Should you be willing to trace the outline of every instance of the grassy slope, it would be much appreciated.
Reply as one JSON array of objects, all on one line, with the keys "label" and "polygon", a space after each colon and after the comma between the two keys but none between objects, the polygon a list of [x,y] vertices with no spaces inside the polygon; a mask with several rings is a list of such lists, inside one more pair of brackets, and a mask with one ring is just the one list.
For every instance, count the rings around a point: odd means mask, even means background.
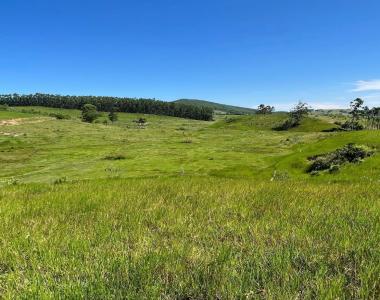
[{"label": "grassy slope", "polygon": [[[378,186],[380,179],[380,158],[378,154],[358,165],[346,165],[339,173],[311,177],[304,173],[308,156],[333,150],[349,142],[354,142],[380,148],[380,136],[376,131],[326,133],[318,132],[331,124],[321,120],[307,120],[297,129],[287,132],[270,131],[273,124],[282,121],[285,115],[232,117],[232,122],[221,118],[214,123],[148,115],[147,129],[139,129],[132,121],[140,115],[120,114],[116,125],[86,124],[78,121],[79,111],[64,111],[71,116],[71,120],[44,119],[38,123],[2,126],[0,131],[22,134],[16,137],[0,135],[0,175],[3,185],[0,194],[0,294],[10,298],[77,297],[182,298],[250,298],[378,298],[380,294],[380,226],[380,196]],[[22,107],[16,111],[0,112],[0,120],[25,116],[27,122],[39,120],[48,112],[63,112],[55,109],[34,108],[34,113],[21,113]],[[108,162],[104,157],[116,153],[124,154],[128,159]],[[278,181],[270,181],[275,171],[289,175]],[[47,184],[63,177],[72,182],[61,184]],[[6,185],[17,181],[26,184]],[[312,122],[318,125],[313,130]]]},{"label": "grassy slope", "polygon": [[[0,118],[12,118],[12,113],[17,119],[23,114],[19,111],[27,111],[25,117],[28,122],[15,126],[2,126],[0,132],[17,135],[17,137],[0,135],[0,160],[2,164],[0,183],[15,180],[22,182],[52,182],[64,177],[71,180],[91,178],[180,176],[208,176],[270,179],[276,170],[287,173],[295,178],[301,177],[310,178],[304,173],[308,156],[333,150],[349,142],[367,143],[371,146],[379,147],[377,132],[339,133],[323,133],[319,131],[335,126],[323,120],[314,118],[306,119],[300,127],[286,132],[277,132],[270,129],[284,120],[285,114],[220,117],[215,123],[156,116],[146,116],[149,122],[144,130],[140,128],[132,121],[141,116],[132,114],[119,114],[119,121],[115,125],[87,124],[79,120],[79,111],[61,110],[45,108],[33,108],[32,115],[30,109],[18,108],[13,112],[0,112]],[[374,156],[362,166],[345,166],[339,174],[326,176],[331,179],[345,178],[353,167],[364,175],[368,172],[367,163],[375,176],[377,171],[378,156]],[[59,112],[71,115],[72,120],[57,120],[44,116],[52,112]],[[126,156],[125,160],[114,161],[104,160],[106,156],[120,154]],[[39,122],[42,115],[44,119]]]},{"label": "grassy slope", "polygon": [[203,100],[191,99],[180,99],[173,102],[195,105],[205,107],[209,107],[216,111],[222,112],[230,114],[255,114],[256,110],[254,109],[235,106],[217,103]]}]

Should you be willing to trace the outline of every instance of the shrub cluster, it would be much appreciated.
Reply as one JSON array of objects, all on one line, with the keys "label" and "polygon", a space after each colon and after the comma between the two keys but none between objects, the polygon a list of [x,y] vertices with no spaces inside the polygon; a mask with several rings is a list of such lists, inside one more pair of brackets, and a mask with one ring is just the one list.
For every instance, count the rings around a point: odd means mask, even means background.
[{"label": "shrub cluster", "polygon": [[338,171],[340,166],[346,163],[355,163],[359,162],[365,158],[371,156],[374,152],[366,146],[360,146],[350,143],[343,147],[332,152],[325,154],[313,156],[308,158],[312,163],[307,170],[308,173],[313,173],[321,171],[328,170],[332,173]]},{"label": "shrub cluster", "polygon": [[111,154],[106,156],[105,155],[104,160],[122,160],[126,159],[126,156],[123,154]]},{"label": "shrub cluster", "polygon": [[291,118],[284,120],[284,123],[281,124],[273,128],[274,130],[281,131],[285,131],[298,126],[299,124],[299,122]]},{"label": "shrub cluster", "polygon": [[299,102],[288,114],[288,119],[282,124],[278,126],[273,128],[274,130],[281,131],[289,130],[290,129],[299,126],[302,119],[306,117],[309,113],[310,109],[307,103],[305,103]]},{"label": "shrub cluster", "polygon": [[341,125],[342,130],[353,131],[363,130],[364,128],[364,126],[360,123],[358,121],[354,121],[350,120]]}]

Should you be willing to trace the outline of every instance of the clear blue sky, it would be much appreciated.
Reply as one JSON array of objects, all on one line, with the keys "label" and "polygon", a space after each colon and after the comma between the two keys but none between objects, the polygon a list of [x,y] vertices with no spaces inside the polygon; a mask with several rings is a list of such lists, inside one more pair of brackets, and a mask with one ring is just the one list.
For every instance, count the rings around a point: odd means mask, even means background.
[{"label": "clear blue sky", "polygon": [[273,104],[280,109],[288,107],[299,100],[306,100],[315,107],[346,106],[349,101],[358,96],[363,97],[369,105],[380,105],[380,0],[374,0],[204,0],[142,0],[126,1],[106,0],[102,1],[66,0],[0,0],[0,93],[26,93],[39,92],[84,95],[107,95],[137,97],[152,97],[165,100],[184,98],[208,99],[230,104],[253,107],[261,103]]}]

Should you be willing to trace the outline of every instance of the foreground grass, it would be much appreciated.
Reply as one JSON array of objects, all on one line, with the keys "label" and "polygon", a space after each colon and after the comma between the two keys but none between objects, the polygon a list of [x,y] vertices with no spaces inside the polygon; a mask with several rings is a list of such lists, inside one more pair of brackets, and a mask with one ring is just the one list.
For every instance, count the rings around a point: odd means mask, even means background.
[{"label": "foreground grass", "polygon": [[376,299],[380,297],[380,193],[377,183],[347,184],[343,183],[323,184],[303,181],[265,182],[227,179],[182,177],[161,179],[113,179],[75,182],[56,185],[34,184],[7,186],[0,190],[0,294],[5,298],[130,298],[135,299],[172,298],[279,298],[284,299],[307,298],[369,298]]}]

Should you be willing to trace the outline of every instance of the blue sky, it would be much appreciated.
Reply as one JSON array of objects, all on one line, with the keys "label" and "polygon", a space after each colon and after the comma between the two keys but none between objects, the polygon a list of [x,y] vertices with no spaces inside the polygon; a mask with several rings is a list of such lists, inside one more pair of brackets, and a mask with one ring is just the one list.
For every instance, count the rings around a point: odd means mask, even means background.
[{"label": "blue sky", "polygon": [[193,98],[213,100],[225,103],[250,107],[263,103],[275,105],[279,109],[288,108],[299,100],[307,101],[316,108],[346,107],[351,99],[362,96],[369,106],[380,105],[380,0],[314,0],[217,0],[136,0],[132,1],[36,0],[1,0],[0,5],[0,93],[28,93],[39,92],[84,95],[106,95],[136,97],[153,97],[164,100],[172,100],[180,98]]}]

